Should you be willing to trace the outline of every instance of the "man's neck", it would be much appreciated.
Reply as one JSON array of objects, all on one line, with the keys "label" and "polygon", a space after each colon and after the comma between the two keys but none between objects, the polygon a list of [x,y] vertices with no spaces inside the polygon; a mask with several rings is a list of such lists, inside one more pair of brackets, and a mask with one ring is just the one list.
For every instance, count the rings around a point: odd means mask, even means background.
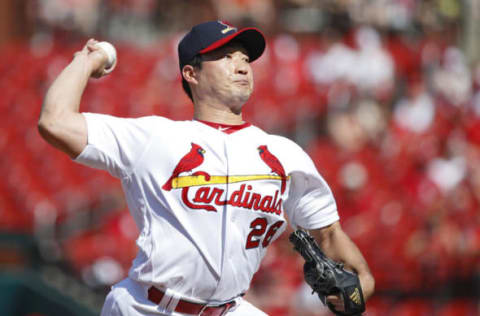
[{"label": "man's neck", "polygon": [[221,109],[217,108],[208,106],[201,106],[195,105],[194,114],[194,119],[204,121],[222,124],[231,125],[240,125],[244,123],[241,112],[237,113],[232,112],[228,107]]}]

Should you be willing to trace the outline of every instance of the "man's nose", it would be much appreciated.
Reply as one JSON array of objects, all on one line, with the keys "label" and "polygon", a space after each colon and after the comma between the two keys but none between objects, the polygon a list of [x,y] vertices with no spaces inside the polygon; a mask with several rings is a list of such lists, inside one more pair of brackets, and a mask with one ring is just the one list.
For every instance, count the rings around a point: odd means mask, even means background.
[{"label": "man's nose", "polygon": [[248,74],[249,70],[248,67],[248,63],[242,60],[236,63],[236,72],[240,74],[244,75]]},{"label": "man's nose", "polygon": [[237,72],[240,74],[244,75],[248,74],[248,70],[244,67],[240,68],[238,68]]}]

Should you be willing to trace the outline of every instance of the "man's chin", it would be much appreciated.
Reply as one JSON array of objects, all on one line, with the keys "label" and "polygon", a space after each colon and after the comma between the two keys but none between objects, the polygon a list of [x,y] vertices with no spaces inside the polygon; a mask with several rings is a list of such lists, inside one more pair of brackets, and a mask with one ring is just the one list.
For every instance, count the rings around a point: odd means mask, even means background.
[{"label": "man's chin", "polygon": [[251,95],[251,91],[243,90],[244,89],[241,90],[231,91],[231,93],[224,98],[223,99],[224,104],[228,104],[228,105],[235,113],[240,112],[242,107],[249,99]]},{"label": "man's chin", "polygon": [[235,95],[234,97],[240,102],[244,102],[243,103],[247,102],[250,97],[252,93],[252,91],[247,91],[243,90],[245,91],[238,91]]},{"label": "man's chin", "polygon": [[250,94],[245,94],[241,95],[236,95],[232,98],[230,103],[230,107],[234,113],[238,114],[241,112],[243,105],[247,102],[250,97]]}]

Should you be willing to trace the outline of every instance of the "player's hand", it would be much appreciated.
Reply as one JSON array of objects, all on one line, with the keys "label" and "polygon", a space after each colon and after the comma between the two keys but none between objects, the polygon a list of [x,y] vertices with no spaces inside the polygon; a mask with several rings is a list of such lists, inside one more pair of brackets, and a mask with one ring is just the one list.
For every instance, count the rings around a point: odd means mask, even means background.
[{"label": "player's hand", "polygon": [[99,42],[93,39],[89,39],[81,51],[75,53],[74,56],[76,58],[85,58],[87,67],[91,77],[99,78],[105,75],[105,68],[107,64],[108,60],[108,56],[103,50],[95,45]]},{"label": "player's hand", "polygon": [[337,295],[331,295],[327,296],[326,300],[327,304],[330,304],[335,310],[339,312],[343,312],[345,311],[345,307],[343,297],[339,294]]}]

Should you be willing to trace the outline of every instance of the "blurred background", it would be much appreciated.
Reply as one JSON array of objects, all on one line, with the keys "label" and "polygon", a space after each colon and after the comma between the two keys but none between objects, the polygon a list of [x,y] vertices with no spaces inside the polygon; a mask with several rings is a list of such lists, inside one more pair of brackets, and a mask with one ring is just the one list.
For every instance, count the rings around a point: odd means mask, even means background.
[{"label": "blurred background", "polygon": [[[177,41],[196,23],[219,18],[238,26],[256,26],[264,30],[269,48],[254,65],[256,88],[243,117],[264,129],[294,139],[309,153],[335,194],[344,228],[362,250],[376,278],[376,293],[369,303],[365,315],[424,316],[480,316],[480,98],[480,2],[475,0],[322,0],[212,0],[206,1],[162,0],[0,0],[0,171],[4,180],[0,181],[0,315],[13,316],[98,315],[110,285],[125,277],[136,250],[137,231],[125,204],[119,183],[104,172],[83,168],[46,144],[38,135],[36,125],[46,88],[90,37],[111,42],[117,47],[119,63],[113,75],[90,82],[82,102],[81,110],[131,117],[155,114],[175,119],[191,119],[193,110],[181,87],[176,54]],[[287,232],[269,247],[269,251],[246,297],[270,315],[285,316],[330,315],[303,282],[302,259],[290,248]]]}]

